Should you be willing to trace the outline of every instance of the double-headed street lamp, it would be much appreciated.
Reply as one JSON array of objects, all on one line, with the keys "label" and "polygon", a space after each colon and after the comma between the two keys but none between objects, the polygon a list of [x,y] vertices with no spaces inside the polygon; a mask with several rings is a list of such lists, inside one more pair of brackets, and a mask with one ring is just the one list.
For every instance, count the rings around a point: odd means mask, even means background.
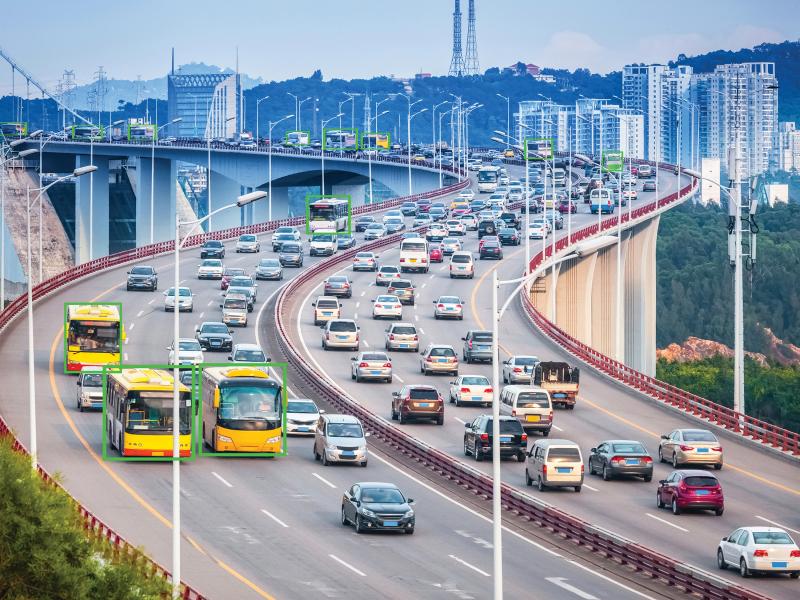
[{"label": "double-headed street lamp", "polygon": [[[417,116],[427,111],[427,108],[423,108],[411,114],[409,110],[407,125],[408,147],[408,194],[409,196],[413,195],[411,165],[411,121]],[[416,102],[409,105],[413,106]]]},{"label": "double-headed street lamp", "polygon": [[377,121],[379,117],[390,112],[385,110],[370,118],[370,122],[367,127],[371,127],[371,121],[374,120],[376,124],[375,129],[375,143],[374,148],[367,149],[368,165],[369,193],[369,201],[370,205],[374,201],[373,194],[372,162],[371,157],[373,151],[377,153]]},{"label": "double-headed street lamp", "polygon": [[269,121],[268,128],[269,145],[268,152],[268,220],[272,221],[272,149],[273,145],[272,134],[273,128],[285,120],[295,117],[295,115],[287,115],[275,122]]},{"label": "double-headed street lamp", "polygon": [[295,130],[298,131],[300,130],[300,109],[303,103],[311,99],[311,97],[307,97],[301,101],[299,97],[291,92],[287,92],[287,94],[294,98],[295,104],[295,114],[294,112],[295,120]]},{"label": "double-headed street lamp", "polygon": [[441,137],[442,127],[442,118],[445,116],[450,115],[452,120],[452,111],[444,111],[439,114],[439,134],[438,138],[439,144],[439,153],[438,157],[439,161],[439,188],[443,187],[443,169],[441,151],[442,141]]},{"label": "double-headed street lamp", "polygon": [[[505,100],[507,104],[507,117],[506,138],[510,140],[510,98],[499,93],[496,93],[496,97],[497,96]],[[506,147],[508,150],[510,142],[506,141]]]},{"label": "double-headed street lamp", "polygon": [[[323,143],[321,151],[321,183],[320,194],[323,195],[325,194],[325,168],[324,164],[325,154],[325,140],[323,136]],[[328,119],[321,119],[321,127],[324,135],[325,128],[328,123],[334,120],[339,119],[345,114],[340,112],[336,115]],[[343,145],[340,138],[340,150]],[[341,137],[341,130],[339,133]]]},{"label": "double-headed street lamp", "polygon": [[[37,469],[37,441],[34,360],[33,296],[32,290],[33,286],[31,248],[31,211],[34,204],[42,199],[43,194],[55,185],[73,177],[78,177],[92,173],[97,170],[96,166],[90,165],[75,169],[72,173],[58,178],[46,186],[33,189],[27,187],[26,202],[27,272],[28,276],[27,289],[28,357],[29,410],[30,428],[30,451],[32,468]],[[31,191],[38,193],[31,202]]]},{"label": "double-headed street lamp", "polygon": [[[172,598],[180,598],[181,566],[180,539],[180,401],[179,330],[180,267],[179,262],[180,250],[186,241],[201,224],[220,212],[233,208],[241,208],[267,196],[264,191],[255,191],[238,197],[236,202],[221,207],[196,220],[181,221],[179,211],[175,209],[174,264],[174,283],[173,292],[175,300],[173,314],[173,382],[172,447],[173,482],[172,493],[172,556],[173,560],[172,577]],[[191,226],[181,241],[180,232],[182,226]],[[32,347],[29,355],[32,357]]]}]

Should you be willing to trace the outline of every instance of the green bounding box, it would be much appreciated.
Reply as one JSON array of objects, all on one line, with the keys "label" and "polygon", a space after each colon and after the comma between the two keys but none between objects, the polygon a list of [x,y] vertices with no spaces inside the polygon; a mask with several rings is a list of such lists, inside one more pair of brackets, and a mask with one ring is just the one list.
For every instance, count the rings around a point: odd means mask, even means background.
[{"label": "green bounding box", "polygon": [[4,139],[9,140],[25,138],[28,134],[28,122],[0,122],[0,139]]},{"label": "green bounding box", "polygon": [[359,149],[359,128],[324,128],[323,133],[322,142],[323,150],[328,151],[355,151]]},{"label": "green bounding box", "polygon": [[286,145],[298,147],[310,145],[310,131],[291,131],[285,133],[284,144]]},{"label": "green bounding box", "polygon": [[390,132],[369,132],[362,135],[360,146],[361,150],[374,150],[378,151],[383,150],[389,150],[391,143],[391,136]]},{"label": "green bounding box", "polygon": [[[103,460],[121,462],[170,462],[176,460],[185,462],[195,460],[196,454],[192,451],[195,446],[195,413],[193,408],[194,366],[182,365],[177,368],[179,372],[178,391],[179,396],[180,426],[179,457],[172,456],[173,444],[174,371],[175,365],[145,365],[104,366],[102,370],[103,384],[102,451]],[[120,455],[112,455],[111,449],[115,449]],[[190,380],[184,383],[187,373]]]},{"label": "green bounding box", "polygon": [[535,137],[526,137],[524,140],[524,157],[526,162],[531,161],[543,161],[552,160],[553,156],[553,138]]},{"label": "green bounding box", "polygon": [[155,124],[143,124],[129,123],[127,127],[127,140],[133,142],[154,142],[158,140],[158,130]]},{"label": "green bounding box", "polygon": [[76,374],[85,366],[101,367],[105,365],[122,365],[121,346],[126,337],[122,311],[122,302],[65,302],[63,321],[64,325],[63,368],[65,374]]},{"label": "green bounding box", "polygon": [[74,140],[89,140],[100,141],[105,139],[105,130],[103,126],[87,125],[73,125],[71,131],[71,138]]},{"label": "green bounding box", "polygon": [[605,151],[602,153],[601,164],[601,169],[607,172],[621,172],[624,167],[624,154],[622,150],[614,150],[610,151]]},{"label": "green bounding box", "polygon": [[197,450],[200,456],[237,457],[277,457],[287,455],[286,429],[287,389],[287,363],[261,363],[229,362],[225,363],[205,363],[197,366],[198,390],[197,402],[199,409],[196,428],[200,431]]},{"label": "green bounding box", "polygon": [[319,230],[333,230],[336,234],[341,233],[352,234],[352,200],[349,194],[332,195],[316,194],[307,194],[305,198],[306,228],[306,234],[310,235]]}]

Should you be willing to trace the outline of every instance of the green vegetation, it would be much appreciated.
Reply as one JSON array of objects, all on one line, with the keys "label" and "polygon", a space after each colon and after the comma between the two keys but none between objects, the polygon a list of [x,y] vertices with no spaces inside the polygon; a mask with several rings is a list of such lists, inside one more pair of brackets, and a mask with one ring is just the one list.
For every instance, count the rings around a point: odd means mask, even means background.
[{"label": "green vegetation", "polygon": [[[657,245],[657,346],[662,348],[671,343],[681,343],[691,336],[718,341],[729,346],[733,346],[733,272],[729,265],[727,253],[727,217],[725,209],[688,204],[662,214]],[[758,244],[758,261],[754,270],[745,274],[745,346],[747,350],[769,354],[769,346],[763,328],[768,327],[782,340],[800,345],[800,288],[797,284],[800,279],[800,204],[790,204],[764,210],[757,218],[760,229]]]},{"label": "green vegetation", "polygon": [[13,450],[11,436],[0,436],[0,598],[11,600],[94,600],[100,598],[111,600],[144,600],[168,597],[169,585],[159,577],[148,577],[141,558],[137,561],[115,554],[111,545],[103,540],[87,536],[73,500],[62,490],[46,483],[31,469],[29,457]]},{"label": "green vegetation", "polygon": [[[790,430],[800,432],[800,368],[776,366],[764,367],[749,358],[745,360],[745,393],[747,414]],[[732,408],[732,395],[734,374],[732,359],[717,356],[700,361],[680,363],[660,359],[657,364],[656,378],[718,403]]]}]

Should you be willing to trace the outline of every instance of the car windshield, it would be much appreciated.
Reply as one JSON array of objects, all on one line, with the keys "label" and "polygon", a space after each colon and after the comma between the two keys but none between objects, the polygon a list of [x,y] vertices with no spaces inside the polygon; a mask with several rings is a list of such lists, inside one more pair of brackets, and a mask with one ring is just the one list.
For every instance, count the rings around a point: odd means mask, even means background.
[{"label": "car windshield", "polygon": [[345,276],[330,276],[328,279],[329,282],[334,283],[344,283],[348,282],[348,278]]},{"label": "car windshield", "polygon": [[[500,419],[500,434],[522,434],[523,432],[520,422],[515,418],[511,419]],[[491,436],[493,427],[493,423],[492,419],[487,419],[486,424],[486,430]]]},{"label": "car windshield", "polygon": [[276,259],[262,259],[260,262],[259,266],[264,267],[278,267],[280,266],[280,262]]},{"label": "car windshield", "polygon": [[355,322],[347,321],[331,321],[329,327],[329,331],[340,332],[353,332],[357,331]]},{"label": "car windshield", "polygon": [[202,266],[215,267],[221,267],[222,265],[221,261],[217,259],[207,259],[202,262]]},{"label": "car windshield", "polygon": [[371,259],[375,256],[371,253],[365,252],[359,252],[361,253],[357,253],[355,257],[361,259]]},{"label": "car windshield", "polygon": [[391,488],[370,488],[362,490],[361,497],[361,501],[365,503],[392,504],[403,504],[405,500],[399,490]]},{"label": "car windshield", "polygon": [[293,234],[295,230],[291,227],[279,227],[276,231],[277,233],[282,234]]},{"label": "car windshield", "polygon": [[718,481],[715,477],[711,476],[689,476],[684,479],[685,485],[692,487],[714,487],[718,485]]},{"label": "car windshield", "polygon": [[222,247],[222,243],[219,241],[208,241],[203,245],[207,248],[218,248]]},{"label": "car windshield", "polygon": [[356,218],[357,223],[358,222],[363,222],[370,223],[374,221],[374,217],[370,216],[360,216]]},{"label": "car windshield", "polygon": [[454,255],[451,260],[451,262],[458,263],[467,263],[471,262],[471,257],[466,255]]},{"label": "car windshield", "polygon": [[[186,288],[182,287],[180,288],[179,289],[179,296],[182,297],[187,297],[191,296],[191,292],[189,288]],[[173,296],[175,295],[174,288],[169,288],[166,295],[169,296]]]},{"label": "car windshield", "polygon": [[386,222],[390,224],[400,224],[404,222],[402,218],[396,217],[389,217]]},{"label": "car windshield", "polygon": [[245,274],[245,270],[242,268],[231,268],[229,267],[224,269],[223,274],[226,277],[232,277]]},{"label": "car windshield", "polygon": [[229,297],[225,299],[223,308],[228,309],[241,310],[247,308],[247,301],[242,298],[231,298]]},{"label": "car windshield", "polygon": [[91,374],[83,374],[82,387],[100,387],[102,384],[102,375],[99,373],[95,373]]},{"label": "car windshield", "polygon": [[492,342],[492,336],[491,332],[475,332],[472,337],[473,341],[480,342]]},{"label": "car windshield", "polygon": [[330,242],[334,241],[334,234],[314,234],[312,237],[312,242]]},{"label": "car windshield", "polygon": [[516,234],[516,230],[513,228],[508,228],[504,227],[499,230],[499,234],[502,235],[512,235]]},{"label": "car windshield", "polygon": [[391,329],[390,333],[394,334],[405,335],[412,335],[416,334],[416,329],[412,326],[396,326]]},{"label": "car windshield", "polygon": [[684,441],[691,442],[717,442],[717,439],[711,432],[699,430],[692,430],[690,431],[683,431],[683,437]]},{"label": "car windshield", "polygon": [[547,458],[548,462],[562,463],[569,462],[581,462],[580,452],[577,448],[565,447],[560,448],[556,447],[554,448],[550,448]]},{"label": "car windshield", "polygon": [[614,443],[612,446],[614,453],[634,453],[645,454],[646,452],[644,446],[638,443]]},{"label": "car windshield", "polygon": [[142,267],[133,267],[130,272],[133,275],[152,275],[153,271],[152,267],[140,266]]},{"label": "car windshield", "polygon": [[379,296],[376,298],[376,302],[383,303],[396,303],[398,300],[396,296],[387,295],[385,296]]},{"label": "car windshield", "polygon": [[409,395],[411,399],[426,399],[439,400],[439,395],[437,389],[427,388],[411,388]]},{"label": "car windshield", "polygon": [[381,273],[398,273],[399,269],[396,267],[391,266],[387,266],[385,267],[381,267],[380,270]]},{"label": "car windshield", "polygon": [[754,531],[752,532],[754,543],[757,544],[765,544],[788,545],[794,544],[793,540],[787,533],[780,531]]},{"label": "car windshield", "polygon": [[438,302],[444,304],[459,304],[461,301],[459,297],[449,296],[444,296],[439,298]]},{"label": "car windshield", "polygon": [[547,393],[543,392],[521,392],[517,399],[517,406],[520,408],[547,408],[549,405],[549,401]]},{"label": "car windshield", "polygon": [[195,340],[179,340],[179,350],[184,351],[201,351],[201,347],[199,343]]},{"label": "car windshield", "polygon": [[238,239],[243,242],[255,242],[256,240],[256,236],[254,235],[243,235]]},{"label": "car windshield", "polygon": [[259,350],[238,350],[235,354],[234,359],[235,361],[248,362],[266,362],[266,358],[263,352]]},{"label": "car windshield", "polygon": [[366,361],[384,361],[388,363],[389,359],[386,354],[382,353],[362,353],[362,359]]},{"label": "car windshield", "polygon": [[227,326],[223,324],[217,323],[216,324],[212,323],[213,324],[206,324],[202,326],[201,333],[222,333],[227,334],[228,332]]},{"label": "car windshield", "polygon": [[458,244],[461,243],[457,239],[450,237],[442,239],[442,245]]},{"label": "car windshield", "polygon": [[252,280],[248,277],[233,277],[230,282],[231,287],[249,287],[253,285]]},{"label": "car windshield", "polygon": [[293,240],[295,236],[291,233],[281,233],[276,236],[277,241],[278,240]]},{"label": "car windshield", "polygon": [[486,377],[482,376],[466,376],[462,378],[461,383],[465,385],[490,385],[489,381]]},{"label": "car windshield", "polygon": [[383,229],[383,226],[379,223],[372,223],[367,226],[367,229],[379,230]]},{"label": "car windshield", "polygon": [[294,400],[290,400],[287,405],[287,412],[292,413],[300,413],[309,414],[318,413],[318,409],[315,403],[311,401]]},{"label": "car windshield", "polygon": [[322,299],[317,301],[317,308],[334,308],[332,309],[338,308],[338,301],[334,299],[330,300],[326,299]]},{"label": "car windshield", "polygon": [[429,355],[435,357],[455,357],[455,351],[451,348],[436,347],[431,349]]},{"label": "car windshield", "polygon": [[359,423],[329,423],[327,429],[327,435],[331,437],[352,438],[363,438],[363,432]]}]

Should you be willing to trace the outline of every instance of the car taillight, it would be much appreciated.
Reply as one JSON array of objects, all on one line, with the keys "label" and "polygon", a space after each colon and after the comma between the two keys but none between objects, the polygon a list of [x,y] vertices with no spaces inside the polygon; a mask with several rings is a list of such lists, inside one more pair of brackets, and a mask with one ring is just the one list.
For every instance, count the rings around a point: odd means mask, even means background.
[{"label": "car taillight", "polygon": [[488,441],[489,437],[488,433],[482,433],[480,436],[480,440],[483,441]]},{"label": "car taillight", "polygon": [[794,550],[790,551],[790,557],[793,558],[800,558],[800,550]]},{"label": "car taillight", "polygon": [[754,557],[767,557],[768,555],[768,551],[763,549],[756,549],[754,552]]},{"label": "car taillight", "polygon": [[343,287],[348,288],[350,287],[350,284],[349,283],[345,283],[343,286]]},{"label": "car taillight", "polygon": [[722,452],[722,447],[718,446],[719,447],[712,447],[712,450],[716,452]]},{"label": "car taillight", "polygon": [[468,343],[468,346],[471,350],[473,346],[473,343],[471,339]]},{"label": "car taillight", "polygon": [[413,337],[414,342],[415,341],[419,341],[417,340],[419,339],[417,334],[416,333]]},{"label": "car taillight", "polygon": [[511,416],[516,416],[516,411],[517,410],[513,409],[512,410]]},{"label": "car taillight", "polygon": [[518,367],[516,367],[512,370],[516,373],[520,373],[522,372],[522,368]]},{"label": "car taillight", "polygon": [[470,391],[470,389],[466,387],[461,387],[460,390],[461,393],[469,393]]},{"label": "car taillight", "polygon": [[624,462],[624,458],[619,456],[613,456],[610,462],[613,464],[616,463],[618,464]]},{"label": "car taillight", "polygon": [[645,463],[652,463],[653,461],[653,459],[651,457],[647,456],[642,458],[641,460]]},{"label": "car taillight", "polygon": [[681,445],[679,446],[682,451],[689,451],[695,449],[691,446]]},{"label": "car taillight", "polygon": [[404,263],[405,262],[405,258],[400,258],[400,263]]},{"label": "car taillight", "polygon": [[437,308],[442,309],[446,308],[445,307],[444,305],[440,303],[441,304],[437,304]]},{"label": "car taillight", "polygon": [[365,368],[368,367],[368,363],[364,362],[360,362],[358,366],[361,368]]},{"label": "car taillight", "polygon": [[521,437],[521,440],[524,442],[526,442],[528,438],[527,434],[525,433],[523,433]]},{"label": "car taillight", "polygon": [[493,391],[494,390],[490,387],[484,389],[484,393],[492,393]]},{"label": "car taillight", "polygon": [[425,362],[433,362],[433,358],[429,356],[425,360]]},{"label": "car taillight", "polygon": [[461,309],[462,307],[462,305],[461,304],[457,304],[456,307],[457,309]]},{"label": "car taillight", "polygon": [[389,339],[391,341],[395,339],[395,338],[394,334],[390,334]]},{"label": "car taillight", "polygon": [[548,465],[544,464],[542,466],[542,473],[545,477],[547,474],[547,466]]},{"label": "car taillight", "polygon": [[359,340],[359,335],[357,332],[356,337],[356,342],[360,341]]},{"label": "car taillight", "polygon": [[583,464],[581,464],[581,473],[583,476],[585,469]]},{"label": "car taillight", "polygon": [[390,362],[387,362],[383,364],[383,367],[387,368],[391,368],[391,366],[392,366]]}]

